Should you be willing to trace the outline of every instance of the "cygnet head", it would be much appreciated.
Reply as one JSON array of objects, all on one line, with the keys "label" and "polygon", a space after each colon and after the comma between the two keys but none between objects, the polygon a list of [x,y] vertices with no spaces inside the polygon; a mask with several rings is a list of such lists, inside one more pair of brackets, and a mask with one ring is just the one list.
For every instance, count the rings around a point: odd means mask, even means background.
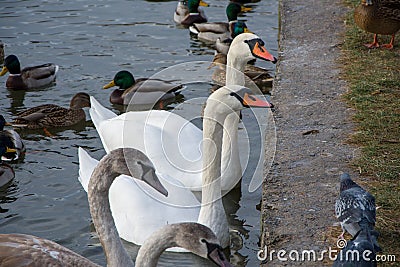
[{"label": "cygnet head", "polygon": [[264,41],[258,36],[252,33],[243,33],[236,36],[233,40],[229,49],[228,56],[228,60],[233,58],[238,59],[244,60],[246,62],[256,59],[256,58],[269,61],[276,64],[277,60],[273,55],[269,53],[265,47]]},{"label": "cygnet head", "polygon": [[[209,259],[215,263],[219,266],[227,267],[231,265],[224,255],[218,239],[212,231],[212,230],[205,226],[201,224],[197,223],[179,223],[181,224],[176,224],[176,228],[175,233],[176,233],[175,240],[178,246],[189,250],[195,254],[202,257]],[[170,226],[175,227],[175,224]]]}]

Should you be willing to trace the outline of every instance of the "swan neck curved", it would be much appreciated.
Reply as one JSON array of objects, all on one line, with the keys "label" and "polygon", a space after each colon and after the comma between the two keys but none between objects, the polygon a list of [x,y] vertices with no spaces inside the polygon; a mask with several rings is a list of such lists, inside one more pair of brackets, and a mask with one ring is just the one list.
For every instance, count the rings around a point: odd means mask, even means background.
[{"label": "swan neck curved", "polygon": [[109,169],[111,158],[107,156],[101,160],[93,173],[89,182],[88,195],[90,210],[95,228],[97,232],[106,256],[107,262],[107,266],[134,266],[131,259],[124,248],[116,228],[112,215],[109,202],[109,196],[108,192],[111,185],[115,178],[121,174],[116,172],[111,167]]},{"label": "swan neck curved", "polygon": [[159,259],[161,255],[166,249],[177,246],[177,243],[175,241],[176,230],[174,229],[173,225],[168,225],[163,227],[157,231],[152,234],[141,247],[138,252],[135,263],[135,267],[156,267]]}]

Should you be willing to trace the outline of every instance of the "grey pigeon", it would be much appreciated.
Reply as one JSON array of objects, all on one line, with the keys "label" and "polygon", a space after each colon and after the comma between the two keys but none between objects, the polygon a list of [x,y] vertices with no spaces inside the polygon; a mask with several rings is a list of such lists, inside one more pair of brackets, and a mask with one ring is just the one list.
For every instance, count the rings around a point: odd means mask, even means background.
[{"label": "grey pigeon", "polygon": [[362,230],[369,233],[373,242],[375,252],[381,251],[381,249],[377,243],[378,232],[374,230],[376,219],[375,197],[365,190],[351,179],[349,173],[343,173],[340,179],[340,194],[335,204],[335,210],[336,216],[339,220],[343,231],[339,238],[343,239],[343,236],[346,231],[352,235],[353,237]]},{"label": "grey pigeon", "polygon": [[334,263],[333,262],[333,267],[377,267],[377,262],[375,261],[376,253],[373,243],[374,243],[375,237],[371,233],[368,228],[361,230],[355,235],[353,239],[348,242],[345,248],[340,251]]},{"label": "grey pigeon", "polygon": [[341,224],[343,232],[341,236],[343,238],[345,231],[349,232],[354,237],[357,232],[361,230],[359,224],[364,217],[367,223],[373,230],[376,220],[376,215],[375,198],[368,192],[353,181],[348,173],[343,173],[340,179],[340,194],[335,204],[335,213]]}]

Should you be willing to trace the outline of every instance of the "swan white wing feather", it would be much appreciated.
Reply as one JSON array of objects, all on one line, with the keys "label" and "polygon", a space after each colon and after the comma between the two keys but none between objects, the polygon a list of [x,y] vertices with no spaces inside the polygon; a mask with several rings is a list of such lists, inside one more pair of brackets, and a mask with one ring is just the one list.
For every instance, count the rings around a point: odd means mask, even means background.
[{"label": "swan white wing feather", "polygon": [[157,110],[134,112],[128,112],[115,117],[110,116],[110,111],[102,106],[92,96],[92,106],[90,110],[90,114],[106,151],[108,153],[112,150],[123,147],[133,147],[145,153],[154,164],[157,172],[169,175],[182,182],[186,187],[197,191],[201,190],[202,156],[201,146],[202,144],[202,131],[192,123],[178,115],[170,112]]}]

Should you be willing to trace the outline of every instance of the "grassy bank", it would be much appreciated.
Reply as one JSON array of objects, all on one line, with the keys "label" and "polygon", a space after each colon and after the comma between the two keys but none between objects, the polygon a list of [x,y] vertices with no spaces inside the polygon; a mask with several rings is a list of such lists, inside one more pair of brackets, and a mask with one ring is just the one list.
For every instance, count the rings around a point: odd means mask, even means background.
[{"label": "grassy bank", "polygon": [[[361,148],[361,155],[352,163],[354,168],[360,172],[362,177],[368,178],[369,182],[364,184],[376,198],[377,206],[381,206],[377,212],[377,229],[381,234],[379,242],[384,250],[384,254],[396,254],[397,265],[400,265],[400,34],[397,34],[394,50],[376,49],[369,50],[361,44],[372,42],[373,34],[362,31],[354,24],[352,11],[346,18],[347,26],[345,40],[342,49],[343,78],[348,82],[349,91],[345,98],[349,105],[355,109],[354,119],[356,126],[356,132],[349,138],[349,142]],[[344,0],[345,4],[353,8],[359,4],[360,0]],[[389,43],[389,36],[379,36],[382,43]]]}]

